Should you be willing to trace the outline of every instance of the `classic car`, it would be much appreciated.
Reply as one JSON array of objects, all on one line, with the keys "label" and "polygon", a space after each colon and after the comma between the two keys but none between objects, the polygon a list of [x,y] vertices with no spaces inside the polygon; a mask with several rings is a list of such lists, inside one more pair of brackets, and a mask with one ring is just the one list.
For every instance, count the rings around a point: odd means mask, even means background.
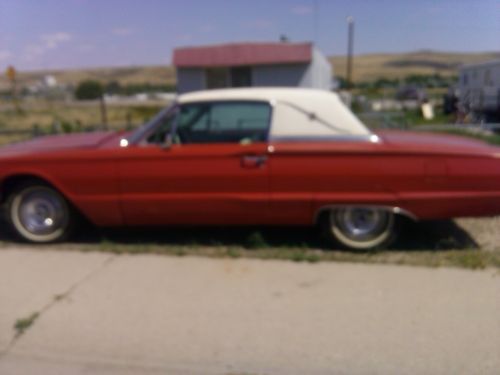
[{"label": "classic car", "polygon": [[22,240],[38,243],[62,241],[72,232],[79,216],[100,227],[191,225],[241,225],[320,226],[334,245],[359,251],[387,246],[396,234],[399,217],[421,220],[500,214],[500,148],[462,137],[395,131],[372,132],[358,120],[334,93],[314,90],[283,88],[251,88],[194,92],[178,96],[174,103],[134,132],[105,132],[41,137],[27,142],[9,145],[0,149],[0,192],[6,218],[14,233]]}]

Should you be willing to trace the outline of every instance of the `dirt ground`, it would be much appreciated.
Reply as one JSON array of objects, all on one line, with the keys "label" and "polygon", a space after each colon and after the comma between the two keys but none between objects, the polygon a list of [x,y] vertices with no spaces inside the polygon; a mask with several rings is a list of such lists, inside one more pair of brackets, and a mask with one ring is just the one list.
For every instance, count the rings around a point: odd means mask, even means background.
[{"label": "dirt ground", "polygon": [[457,224],[465,230],[477,242],[479,249],[480,247],[483,251],[496,252],[500,252],[500,217],[495,217],[493,218],[467,219],[460,219],[456,220]]},{"label": "dirt ground", "polygon": [[[178,256],[190,255],[221,258],[239,258],[282,259],[307,262],[330,261],[365,263],[400,264],[436,267],[447,266],[474,269],[491,267],[500,269],[500,216],[491,218],[473,218],[415,223],[407,222],[401,226],[401,233],[398,239],[389,249],[365,253],[346,252],[331,248],[329,244],[322,240],[316,228],[288,228],[214,227],[100,230],[89,226],[82,226],[69,243],[38,247],[42,249],[92,251],[125,254],[151,253]],[[0,222],[0,247],[10,246],[16,240],[9,234],[5,223]]]}]

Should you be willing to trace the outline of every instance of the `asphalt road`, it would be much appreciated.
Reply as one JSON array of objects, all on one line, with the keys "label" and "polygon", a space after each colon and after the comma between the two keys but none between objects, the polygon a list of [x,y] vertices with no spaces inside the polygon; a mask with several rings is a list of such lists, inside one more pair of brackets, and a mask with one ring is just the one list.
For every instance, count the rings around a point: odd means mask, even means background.
[{"label": "asphalt road", "polygon": [[[56,251],[45,249],[18,248],[14,246],[0,249],[0,375],[45,374],[431,374],[497,374],[500,367],[500,275],[497,270],[475,271],[394,266],[327,263],[307,264],[279,261],[216,259],[146,255],[118,255]],[[36,311],[40,315],[23,334],[16,337],[13,325],[19,319],[27,317]]]}]

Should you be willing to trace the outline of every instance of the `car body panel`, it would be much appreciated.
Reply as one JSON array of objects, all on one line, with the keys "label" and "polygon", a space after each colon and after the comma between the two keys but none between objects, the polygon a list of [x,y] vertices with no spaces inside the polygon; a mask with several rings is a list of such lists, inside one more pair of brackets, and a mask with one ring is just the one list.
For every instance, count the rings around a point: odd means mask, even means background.
[{"label": "car body panel", "polygon": [[167,150],[154,146],[128,148],[128,154],[118,161],[120,179],[121,203],[126,225],[202,224],[206,223],[221,224],[239,223],[244,224],[255,224],[268,220],[268,181],[269,177],[267,163],[252,164],[252,159],[263,156],[268,148],[266,144],[241,145],[237,144],[203,145],[194,144],[182,146],[175,145]]}]

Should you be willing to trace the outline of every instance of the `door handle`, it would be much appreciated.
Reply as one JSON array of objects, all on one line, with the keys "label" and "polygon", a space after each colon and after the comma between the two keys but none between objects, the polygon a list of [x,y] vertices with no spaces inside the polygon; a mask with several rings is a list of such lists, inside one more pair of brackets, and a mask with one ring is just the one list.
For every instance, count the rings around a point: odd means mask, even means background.
[{"label": "door handle", "polygon": [[258,168],[265,164],[267,160],[267,156],[261,155],[246,155],[242,157],[241,161],[242,167],[247,168]]}]

